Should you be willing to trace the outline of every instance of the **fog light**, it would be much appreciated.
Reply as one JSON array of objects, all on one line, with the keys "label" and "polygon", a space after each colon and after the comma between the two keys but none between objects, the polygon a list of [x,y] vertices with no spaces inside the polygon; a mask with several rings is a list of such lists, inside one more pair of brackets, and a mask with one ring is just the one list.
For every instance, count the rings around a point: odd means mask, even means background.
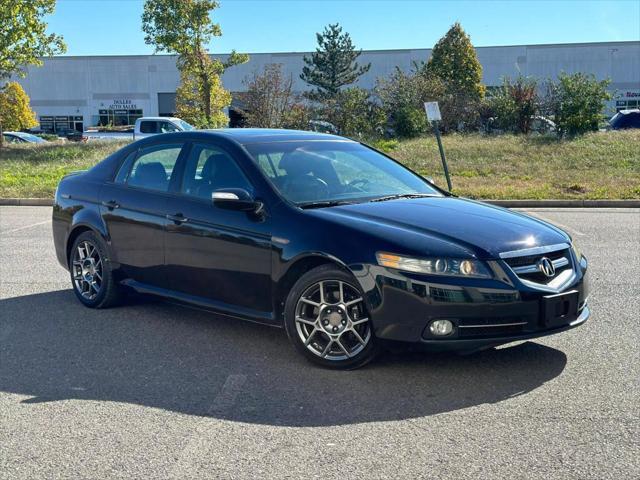
[{"label": "fog light", "polygon": [[445,336],[450,334],[453,330],[453,325],[451,321],[447,320],[435,320],[430,324],[429,329],[431,333],[435,336]]}]

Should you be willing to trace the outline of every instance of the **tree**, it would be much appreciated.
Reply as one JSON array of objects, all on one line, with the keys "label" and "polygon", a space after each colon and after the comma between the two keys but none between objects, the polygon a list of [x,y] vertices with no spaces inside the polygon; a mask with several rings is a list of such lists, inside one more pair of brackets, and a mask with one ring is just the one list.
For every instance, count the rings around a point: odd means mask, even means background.
[{"label": "tree", "polygon": [[66,46],[61,36],[46,33],[47,23],[43,21],[44,16],[53,13],[55,6],[55,0],[0,0],[0,79],[9,77],[13,74],[25,76],[25,65],[42,65],[41,57],[49,56],[66,52]]},{"label": "tree", "polygon": [[282,128],[288,121],[288,114],[297,100],[293,92],[293,78],[283,76],[281,64],[267,64],[261,73],[256,70],[250,79],[246,80],[247,92],[240,95],[243,102],[247,119],[247,126],[263,128]]},{"label": "tree", "polygon": [[488,102],[492,111],[496,118],[495,122],[499,128],[503,130],[526,134],[530,133],[533,117],[538,113],[539,105],[537,90],[537,82],[535,79],[520,76],[514,80],[507,78],[503,79],[503,84],[491,97]]},{"label": "tree", "polygon": [[[199,74],[197,69],[189,67],[182,67],[180,71],[181,82],[176,91],[176,113],[178,117],[183,119],[197,128],[216,128],[227,125],[228,121],[223,109],[231,104],[231,94],[223,88],[219,74],[213,73],[207,76],[206,82],[202,82],[203,75]],[[203,61],[205,68],[214,68],[206,57]]]},{"label": "tree", "polygon": [[29,98],[18,82],[8,82],[0,91],[0,137],[3,129],[20,131],[37,125],[35,114],[31,109],[29,103]]},{"label": "tree", "polygon": [[351,87],[339,91],[335,96],[325,102],[323,110],[323,117],[337,127],[340,134],[351,137],[368,138],[378,135],[383,128],[386,118],[382,109],[371,97],[370,91],[357,87]]},{"label": "tree", "polygon": [[594,76],[581,73],[570,74],[560,73],[557,82],[548,81],[547,90],[543,105],[546,114],[554,118],[559,136],[573,136],[583,134],[590,131],[597,131],[605,106],[605,102],[611,99],[611,95],[607,90],[610,80],[597,81]]},{"label": "tree", "polygon": [[[30,65],[42,65],[41,57],[49,56],[66,52],[66,47],[61,36],[46,33],[47,24],[42,20],[45,15],[53,13],[55,6],[55,0],[0,0],[0,80],[8,78],[15,74],[22,76],[26,75],[25,66]],[[2,123],[0,118],[0,148],[3,144]]]},{"label": "tree", "polygon": [[426,67],[428,71],[442,79],[447,86],[448,94],[461,94],[477,100],[483,99],[485,92],[485,86],[481,83],[482,77],[482,67],[477,58],[475,50],[468,36],[462,28],[460,24],[456,22],[442,38],[435,45]]},{"label": "tree", "polygon": [[213,22],[210,15],[212,11],[219,7],[219,2],[215,0],[146,0],[142,17],[142,29],[145,34],[145,42],[154,46],[156,52],[164,51],[177,54],[182,83],[177,92],[176,99],[178,111],[188,112],[191,116],[189,120],[198,119],[197,124],[201,127],[218,127],[225,124],[226,120],[222,113],[222,109],[230,104],[231,96],[221,85],[220,77],[225,70],[234,65],[248,61],[248,56],[232,51],[226,62],[211,58],[206,48],[213,38],[222,36],[222,32],[219,24]]},{"label": "tree", "polygon": [[342,28],[337,24],[330,24],[323,32],[316,34],[318,45],[315,52],[310,57],[304,56],[305,65],[300,78],[308,84],[316,87],[315,91],[310,94],[311,98],[319,100],[336,96],[342,87],[352,84],[362,75],[370,69],[371,64],[359,65],[356,61],[362,52],[356,50],[348,33],[342,33]]},{"label": "tree", "polygon": [[415,137],[427,131],[428,124],[424,110],[424,102],[431,101],[439,101],[444,97],[445,87],[443,83],[438,77],[431,75],[420,65],[416,64],[412,72],[406,73],[398,68],[388,79],[379,79],[376,86],[375,91],[381,103],[389,123],[395,134],[401,137]]}]

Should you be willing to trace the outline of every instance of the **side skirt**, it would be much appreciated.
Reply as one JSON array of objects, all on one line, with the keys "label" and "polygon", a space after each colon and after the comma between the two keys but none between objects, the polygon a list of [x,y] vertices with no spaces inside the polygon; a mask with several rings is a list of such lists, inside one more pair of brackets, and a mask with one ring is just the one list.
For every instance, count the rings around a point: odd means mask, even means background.
[{"label": "side skirt", "polygon": [[171,302],[180,304],[187,307],[210,312],[242,320],[280,328],[283,328],[283,324],[275,319],[273,312],[264,312],[232,306],[224,303],[211,300],[202,297],[190,295],[146,284],[129,279],[119,282],[123,285],[139,293],[152,295],[161,297]]}]

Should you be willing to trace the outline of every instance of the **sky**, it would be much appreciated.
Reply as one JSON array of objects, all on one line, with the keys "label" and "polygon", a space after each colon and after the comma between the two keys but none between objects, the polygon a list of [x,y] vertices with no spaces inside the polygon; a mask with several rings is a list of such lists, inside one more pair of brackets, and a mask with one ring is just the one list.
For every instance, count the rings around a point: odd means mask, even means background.
[{"label": "sky", "polygon": [[[326,24],[338,22],[349,32],[357,48],[368,50],[379,49],[431,48],[455,21],[459,21],[477,46],[566,43],[640,40],[640,0],[617,0],[599,1],[577,0],[500,1],[358,0],[221,0],[219,9],[213,13],[214,20],[222,25],[223,37],[214,39],[209,48],[212,53],[226,53],[234,49],[243,53],[312,51],[316,45],[315,32],[321,31]],[[153,48],[145,44],[140,21],[144,0],[58,0],[55,13],[47,18],[49,31],[63,35],[68,47],[67,55],[125,55],[153,53]]]}]

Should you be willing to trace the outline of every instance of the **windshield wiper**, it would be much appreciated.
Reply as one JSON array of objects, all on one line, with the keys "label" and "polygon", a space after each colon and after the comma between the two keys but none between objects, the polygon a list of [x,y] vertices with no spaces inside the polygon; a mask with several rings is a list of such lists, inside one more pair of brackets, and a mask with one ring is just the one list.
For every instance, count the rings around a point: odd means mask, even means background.
[{"label": "windshield wiper", "polygon": [[370,200],[370,202],[379,202],[397,199],[410,198],[417,198],[434,197],[438,197],[441,195],[427,194],[423,194],[414,193],[410,194],[397,194],[380,197]]},{"label": "windshield wiper", "polygon": [[321,201],[305,202],[297,205],[301,208],[305,209],[330,207],[342,205],[352,204],[354,202],[342,200],[330,200],[328,201]]}]

